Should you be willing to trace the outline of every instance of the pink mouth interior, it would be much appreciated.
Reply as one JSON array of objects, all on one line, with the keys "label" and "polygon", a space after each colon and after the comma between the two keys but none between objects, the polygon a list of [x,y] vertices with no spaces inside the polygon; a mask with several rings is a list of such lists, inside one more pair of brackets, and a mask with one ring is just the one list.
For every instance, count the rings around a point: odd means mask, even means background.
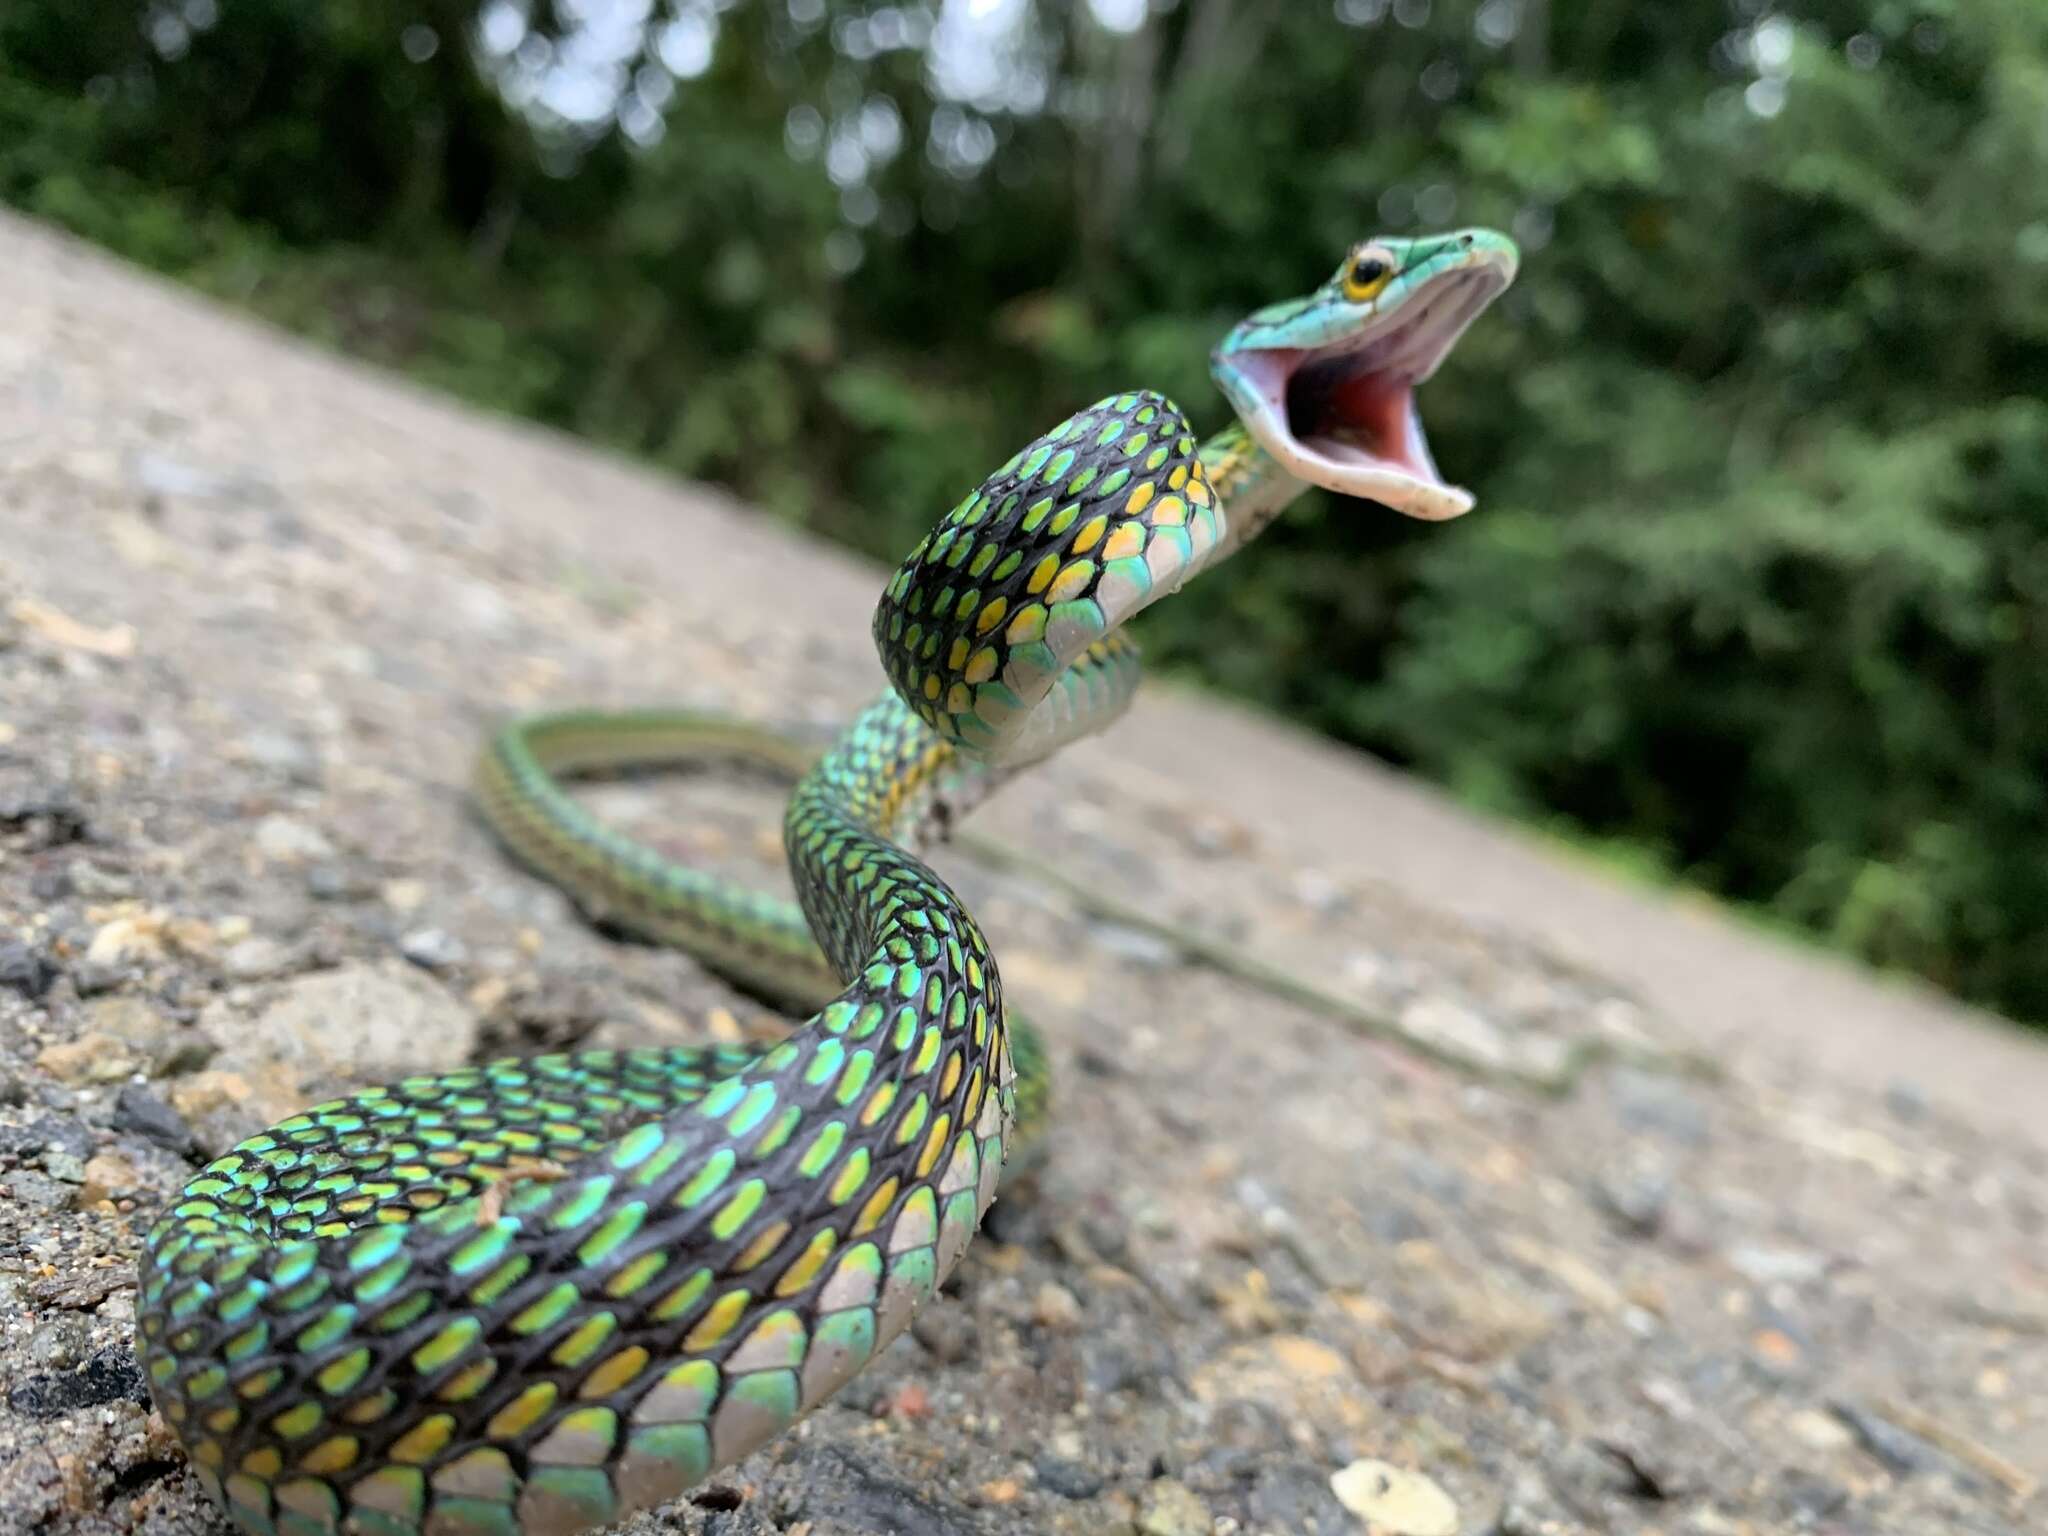
[{"label": "pink mouth interior", "polygon": [[1411,381],[1387,373],[1367,372],[1343,381],[1332,390],[1328,399],[1326,431],[1305,437],[1304,445],[1334,460],[1391,468],[1426,483],[1443,484],[1424,437]]}]

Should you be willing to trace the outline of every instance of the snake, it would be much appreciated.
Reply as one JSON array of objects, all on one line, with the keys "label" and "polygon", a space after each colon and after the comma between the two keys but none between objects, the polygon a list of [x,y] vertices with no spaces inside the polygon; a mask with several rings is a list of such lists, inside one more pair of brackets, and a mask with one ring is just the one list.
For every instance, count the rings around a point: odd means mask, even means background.
[{"label": "snake", "polygon": [[[500,1060],[368,1089],[296,1113],[205,1165],[145,1235],[139,1265],[136,1341],[151,1395],[207,1493],[252,1536],[570,1536],[664,1503],[769,1442],[843,1385],[904,1329],[957,1264],[995,1195],[1006,1155],[1046,1101],[1044,1050],[1008,1016],[996,961],[980,925],[918,850],[1010,777],[1118,715],[1141,671],[1127,620],[1245,545],[1311,485],[1431,521],[1461,515],[1474,501],[1435,468],[1414,394],[1513,275],[1518,253],[1507,236],[1477,229],[1358,243],[1313,293],[1252,312],[1213,350],[1210,368],[1234,419],[1207,440],[1158,392],[1128,390],[1080,410],[1023,448],[943,516],[888,579],[871,626],[889,686],[821,754],[775,744],[758,729],[688,711],[562,712],[513,721],[488,741],[475,776],[475,803],[505,849],[619,927],[684,948],[746,987],[813,1011],[781,1038],[756,1044],[582,1051]],[[779,753],[798,778],[783,818],[794,904],[668,861],[587,813],[563,785],[580,774],[639,764]]]}]

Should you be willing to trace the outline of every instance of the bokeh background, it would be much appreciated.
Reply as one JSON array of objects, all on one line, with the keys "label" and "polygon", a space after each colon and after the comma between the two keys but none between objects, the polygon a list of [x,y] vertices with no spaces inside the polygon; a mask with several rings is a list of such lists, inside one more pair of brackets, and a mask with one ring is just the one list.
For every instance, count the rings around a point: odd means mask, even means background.
[{"label": "bokeh background", "polygon": [[889,557],[1019,442],[1109,388],[1162,387],[1211,428],[1226,414],[1206,379],[1207,348],[1248,307],[1313,287],[1362,234],[1490,223],[1523,242],[1525,273],[1422,397],[1440,462],[1482,499],[1475,516],[1434,528],[1321,496],[1145,626],[1155,656],[1655,878],[1707,888],[1763,919],[2037,1022],[2048,1021],[2048,6],[2037,0],[1698,0],[926,0],[8,0],[0,9],[0,198],[295,329],[467,397],[730,487],[771,514]]}]

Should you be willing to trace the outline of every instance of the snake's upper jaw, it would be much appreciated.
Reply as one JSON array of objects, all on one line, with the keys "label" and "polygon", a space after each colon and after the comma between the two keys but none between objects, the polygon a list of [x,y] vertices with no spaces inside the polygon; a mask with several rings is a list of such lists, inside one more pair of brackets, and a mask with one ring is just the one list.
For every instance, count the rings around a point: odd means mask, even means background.
[{"label": "snake's upper jaw", "polygon": [[1260,314],[1234,332],[1214,359],[1216,378],[1261,446],[1300,479],[1346,495],[1368,499],[1420,519],[1441,520],[1461,515],[1475,505],[1472,493],[1443,479],[1432,457],[1415,398],[1415,388],[1433,374],[1474,319],[1513,280],[1514,247],[1496,237],[1434,254],[1391,306],[1348,306],[1329,300]]}]

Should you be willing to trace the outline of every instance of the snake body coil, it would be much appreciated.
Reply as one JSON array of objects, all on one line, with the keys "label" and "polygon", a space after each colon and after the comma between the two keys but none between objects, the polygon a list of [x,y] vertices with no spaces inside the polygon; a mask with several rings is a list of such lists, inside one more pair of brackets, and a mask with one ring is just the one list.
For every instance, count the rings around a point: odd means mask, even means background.
[{"label": "snake body coil", "polygon": [[[889,581],[873,626],[891,688],[804,775],[789,803],[784,835],[802,911],[725,888],[614,834],[576,808],[553,774],[720,745],[720,728],[688,717],[560,715],[513,727],[487,750],[477,780],[482,811],[507,846],[624,925],[678,942],[779,996],[825,1003],[785,1040],[765,1048],[602,1051],[498,1062],[367,1091],[293,1116],[207,1165],[145,1239],[138,1313],[140,1350],[153,1394],[209,1491],[247,1532],[411,1536],[565,1536],[660,1503],[763,1444],[842,1385],[899,1332],[957,1262],[995,1191],[1021,1091],[999,977],[982,932],[951,889],[907,848],[936,816],[963,811],[1001,778],[1120,711],[1138,676],[1121,624],[1247,536],[1303,488],[1280,440],[1234,428],[1200,447],[1172,404],[1142,391],[1099,401],[1024,449],[948,515]],[[1345,295],[1354,262],[1324,292],[1361,323],[1289,354],[1303,361],[1408,359],[1429,308],[1473,262],[1471,235],[1398,244],[1406,286],[1387,304]],[[1294,323],[1265,311],[1218,353],[1252,370]],[[1440,307],[1434,333],[1462,331],[1480,305]],[[1410,511],[1439,516],[1434,470]],[[1233,539],[1221,494],[1245,515]]]}]

